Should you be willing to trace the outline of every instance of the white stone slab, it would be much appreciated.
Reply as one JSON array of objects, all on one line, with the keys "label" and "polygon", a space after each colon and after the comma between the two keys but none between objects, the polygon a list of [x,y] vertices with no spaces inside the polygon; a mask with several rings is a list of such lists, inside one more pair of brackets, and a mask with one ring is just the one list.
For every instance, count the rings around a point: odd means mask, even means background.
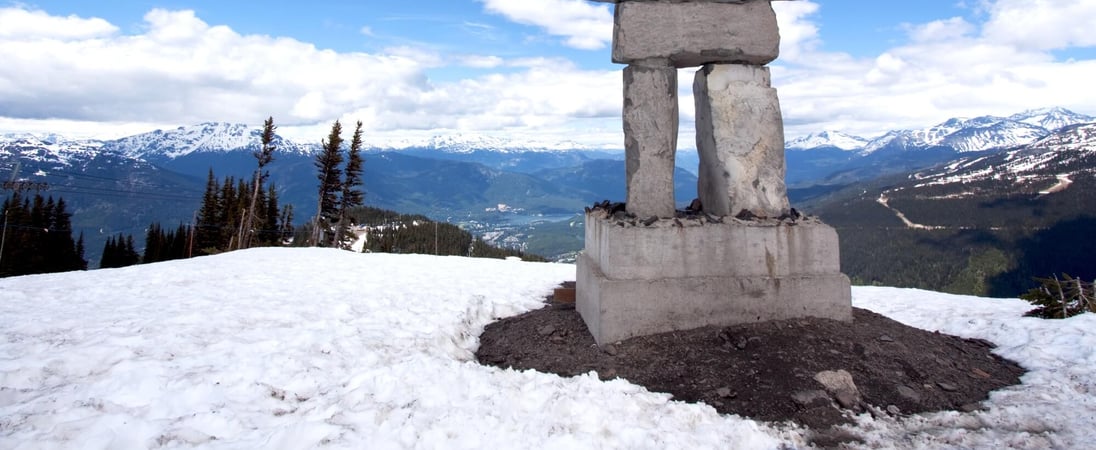
[{"label": "white stone slab", "polygon": [[694,83],[694,96],[696,108],[697,147],[700,159],[700,170],[698,176],[698,194],[705,212],[721,216],[735,216],[745,210],[762,217],[777,217],[788,212],[790,208],[786,190],[783,122],[776,90],[771,88],[768,68],[748,65],[731,64],[705,65],[697,72]]}]

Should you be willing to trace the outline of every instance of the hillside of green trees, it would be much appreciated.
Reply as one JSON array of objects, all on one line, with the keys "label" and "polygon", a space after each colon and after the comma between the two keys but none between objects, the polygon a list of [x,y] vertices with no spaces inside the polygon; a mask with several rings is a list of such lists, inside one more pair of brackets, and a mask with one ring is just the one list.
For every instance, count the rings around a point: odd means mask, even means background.
[{"label": "hillside of green trees", "polygon": [[[1077,178],[1068,190],[1048,195],[1039,195],[1038,190],[1048,185],[1017,186],[1009,181],[993,180],[955,185],[929,186],[913,189],[903,177],[879,181],[872,185],[858,185],[810,202],[804,208],[836,228],[841,238],[840,244],[842,269],[857,284],[920,288],[945,292],[998,297],[1016,297],[1036,285],[1034,278],[1064,273],[1090,280],[1096,278],[1096,187],[1093,177]],[[893,211],[901,211],[910,221],[934,229],[911,229]],[[877,201],[882,192],[887,194],[889,209]]]},{"label": "hillside of green trees", "polygon": [[0,277],[82,270],[87,269],[87,262],[84,258],[84,239],[82,235],[74,240],[72,234],[71,217],[63,198],[44,197],[38,192],[32,197],[15,190],[0,206],[0,271]]},{"label": "hillside of green trees", "polygon": [[529,261],[546,261],[543,257],[512,249],[501,248],[490,245],[455,225],[433,221],[425,216],[402,214],[396,212],[370,207],[359,207],[350,211],[350,216],[357,225],[367,227],[363,252],[432,254],[490,258],[501,258],[516,257]]},{"label": "hillside of green trees", "polygon": [[[434,222],[423,216],[408,215],[364,206],[365,194],[362,190],[362,125],[359,121],[348,146],[344,146],[341,124],[336,120],[314,163],[317,170],[318,196],[317,214],[305,226],[293,227],[293,205],[280,205],[277,186],[268,181],[267,167],[275,162],[274,134],[276,127],[271,117],[265,121],[261,148],[254,152],[256,170],[250,180],[227,177],[219,181],[211,167],[203,197],[192,223],[168,228],[155,221],[146,227],[143,246],[131,235],[121,234],[107,238],[98,266],[102,268],[114,268],[208,255],[260,246],[317,246],[349,249],[360,238],[365,238],[363,252],[413,253],[496,258],[519,257],[528,260],[544,261],[542,257],[492,246],[454,225]],[[83,236],[73,239],[71,219],[64,200],[37,194],[31,198],[16,190],[2,204],[3,227],[0,231],[0,277],[80,270],[87,270]]]}]

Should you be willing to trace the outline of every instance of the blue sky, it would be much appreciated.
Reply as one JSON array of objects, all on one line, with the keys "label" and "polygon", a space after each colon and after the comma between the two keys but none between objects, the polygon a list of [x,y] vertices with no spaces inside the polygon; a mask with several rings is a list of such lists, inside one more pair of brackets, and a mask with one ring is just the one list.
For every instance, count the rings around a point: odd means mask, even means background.
[{"label": "blue sky", "polygon": [[[363,120],[373,142],[394,142],[438,135],[464,134],[547,142],[572,141],[587,145],[620,148],[620,66],[610,63],[611,4],[579,0],[265,1],[150,0],[105,2],[46,0],[0,3],[0,111],[0,131],[26,131],[109,137],[206,121],[258,123],[269,114],[293,137],[320,136],[333,119]],[[781,58],[773,63],[774,86],[779,90],[789,138],[816,131],[837,130],[869,137],[891,129],[925,127],[954,116],[1006,115],[1032,108],[1059,106],[1096,115],[1096,97],[1087,80],[1096,79],[1096,37],[1089,29],[1096,20],[1096,2],[1086,0],[926,0],[915,2],[773,1],[782,30]],[[681,71],[682,147],[688,147],[692,131],[691,69]]]}]

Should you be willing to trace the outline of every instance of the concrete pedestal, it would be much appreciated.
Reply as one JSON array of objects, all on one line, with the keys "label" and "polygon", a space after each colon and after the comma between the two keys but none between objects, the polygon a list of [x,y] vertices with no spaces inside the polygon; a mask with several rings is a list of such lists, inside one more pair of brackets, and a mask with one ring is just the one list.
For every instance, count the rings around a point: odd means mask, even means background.
[{"label": "concrete pedestal", "polygon": [[614,220],[601,210],[593,210],[586,216],[586,250],[578,259],[577,299],[576,306],[599,346],[633,337],[713,325],[730,325],[802,317],[817,317],[851,321],[851,294],[849,278],[840,273],[837,235],[834,229],[815,219],[748,221],[724,218],[722,224],[705,220],[664,219],[647,226],[640,222]]}]

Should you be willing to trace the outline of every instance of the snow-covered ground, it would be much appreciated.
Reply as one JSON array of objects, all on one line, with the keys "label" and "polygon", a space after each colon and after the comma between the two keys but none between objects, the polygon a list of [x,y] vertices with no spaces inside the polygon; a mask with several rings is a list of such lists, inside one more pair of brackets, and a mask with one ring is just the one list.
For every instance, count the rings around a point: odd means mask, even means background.
[{"label": "snow-covered ground", "polygon": [[[522,372],[479,366],[472,357],[480,331],[489,321],[539,307],[542,298],[560,282],[574,279],[574,266],[436,256],[365,254],[315,249],[259,249],[123,269],[0,279],[0,448],[517,448],[768,448],[804,446],[803,430],[720,415],[708,406],[681,403],[620,380],[602,382],[593,374],[569,379],[530,371]],[[864,417],[851,429],[871,447],[973,447],[1082,448],[1096,441],[1096,337],[1096,315],[1053,321],[1019,317],[1029,306],[1019,300],[995,300],[889,288],[854,288],[855,304],[922,328],[995,341],[1001,355],[1018,361],[1031,371],[1019,386],[993,393],[986,411],[966,414],[938,413],[893,420]]]}]

